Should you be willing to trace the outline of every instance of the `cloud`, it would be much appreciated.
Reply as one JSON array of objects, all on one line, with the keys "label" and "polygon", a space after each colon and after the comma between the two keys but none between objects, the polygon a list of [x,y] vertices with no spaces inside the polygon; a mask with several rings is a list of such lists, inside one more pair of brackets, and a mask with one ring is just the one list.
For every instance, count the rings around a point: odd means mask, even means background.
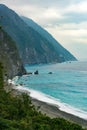
[{"label": "cloud", "polygon": [[58,18],[58,22],[63,23],[77,23],[78,24],[82,22],[86,22],[87,20],[87,13],[79,13],[75,12],[77,13],[73,12],[75,13],[71,12],[73,13],[68,12],[68,13],[62,15],[62,16],[59,20]]},{"label": "cloud", "polygon": [[66,9],[67,12],[73,12],[86,13],[87,11],[87,1],[83,1],[85,0],[78,2],[80,3],[74,4],[73,4]]},{"label": "cloud", "polygon": [[86,56],[87,52],[87,22],[82,22],[84,23],[75,24],[77,23],[69,23],[61,24],[58,26],[55,25],[54,27],[51,26],[44,28],[51,33],[57,40],[59,43],[60,43],[66,48],[71,51],[73,55],[74,54],[78,59],[87,59],[87,54]]},{"label": "cloud", "polygon": [[14,0],[14,3],[13,0],[1,0],[2,2],[6,4],[11,8],[17,11],[20,15],[24,15],[30,18],[31,18],[37,22],[41,25],[48,26],[45,24],[53,24],[51,23],[57,24],[57,22],[80,22],[81,20],[86,21],[87,19],[85,11],[87,10],[86,8],[87,2],[84,0],[81,3],[81,0],[62,0],[64,1],[56,0],[51,0],[53,1],[47,0],[42,1],[40,0]]}]

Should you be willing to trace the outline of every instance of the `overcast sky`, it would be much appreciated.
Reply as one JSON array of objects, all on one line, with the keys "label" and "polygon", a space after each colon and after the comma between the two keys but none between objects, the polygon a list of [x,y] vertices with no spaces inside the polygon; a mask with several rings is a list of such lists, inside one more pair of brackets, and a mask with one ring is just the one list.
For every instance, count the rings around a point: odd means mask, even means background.
[{"label": "overcast sky", "polygon": [[14,10],[20,15],[26,16],[29,18],[30,18],[36,22],[43,27],[53,35],[56,40],[73,54],[80,60],[87,60],[87,0],[0,0],[0,4],[5,4],[10,8]]}]

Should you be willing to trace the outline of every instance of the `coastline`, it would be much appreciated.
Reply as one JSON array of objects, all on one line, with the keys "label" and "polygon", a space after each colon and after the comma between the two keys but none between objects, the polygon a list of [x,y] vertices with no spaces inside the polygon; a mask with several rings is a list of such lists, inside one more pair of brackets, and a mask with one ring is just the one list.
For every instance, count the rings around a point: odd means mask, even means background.
[{"label": "coastline", "polygon": [[[84,128],[87,128],[87,120],[86,120],[74,115],[60,110],[56,104],[49,103],[47,102],[41,101],[35,98],[30,96],[32,103],[36,108],[38,111],[41,111],[41,113],[45,114],[51,118],[63,118],[69,121],[80,125]],[[14,94],[14,95],[18,95],[24,92],[24,93],[28,93],[26,94],[30,95],[30,92],[26,90],[22,90],[17,88],[18,86],[17,87],[13,81],[9,82],[10,86],[9,84],[8,90],[12,90]]]},{"label": "coastline", "polygon": [[33,106],[34,104],[37,109],[39,105],[39,111],[40,111],[44,114],[45,114],[51,118],[63,118],[71,122],[76,123],[80,125],[84,128],[87,128],[87,120],[81,118],[71,114],[65,112],[58,109],[59,108],[55,105],[44,102],[41,101],[33,98],[31,98],[33,104]]}]

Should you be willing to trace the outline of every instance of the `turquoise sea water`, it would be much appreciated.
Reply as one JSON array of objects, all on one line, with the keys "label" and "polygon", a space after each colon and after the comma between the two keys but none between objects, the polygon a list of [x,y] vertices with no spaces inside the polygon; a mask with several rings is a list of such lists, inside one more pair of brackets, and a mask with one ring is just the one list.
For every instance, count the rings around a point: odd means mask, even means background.
[{"label": "turquoise sea water", "polygon": [[[17,81],[15,80],[17,84],[23,84],[22,88],[26,88],[31,90],[32,96],[40,100],[44,99],[43,100],[47,102],[47,99],[51,104],[51,102],[60,106],[60,109],[67,112],[74,114],[81,117],[85,119],[87,119],[87,67],[87,62],[73,62],[71,63],[54,64],[44,65],[36,65],[32,66],[26,65],[25,67],[28,72],[33,72],[37,70],[39,71],[39,75],[31,75],[23,76],[19,79]],[[52,72],[52,74],[47,74],[50,72]],[[49,101],[49,99],[52,99],[52,101]],[[36,93],[36,97],[35,95]],[[33,90],[35,91],[32,91]],[[42,95],[44,96],[41,96]]]}]

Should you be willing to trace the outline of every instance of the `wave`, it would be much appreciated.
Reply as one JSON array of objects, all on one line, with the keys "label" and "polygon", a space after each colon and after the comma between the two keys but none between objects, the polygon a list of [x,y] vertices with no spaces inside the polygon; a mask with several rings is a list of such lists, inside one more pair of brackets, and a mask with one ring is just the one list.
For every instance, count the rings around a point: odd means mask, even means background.
[{"label": "wave", "polygon": [[58,107],[58,109],[67,113],[74,115],[83,119],[87,120],[87,112],[81,110],[73,107],[65,103],[64,103],[57,99],[47,95],[35,90],[30,89],[20,85],[16,86],[14,84],[15,84],[13,80],[12,82],[14,86],[14,88],[20,91],[25,92],[30,95],[30,97],[34,98],[40,101],[45,102],[49,104],[51,104],[57,107]]}]

